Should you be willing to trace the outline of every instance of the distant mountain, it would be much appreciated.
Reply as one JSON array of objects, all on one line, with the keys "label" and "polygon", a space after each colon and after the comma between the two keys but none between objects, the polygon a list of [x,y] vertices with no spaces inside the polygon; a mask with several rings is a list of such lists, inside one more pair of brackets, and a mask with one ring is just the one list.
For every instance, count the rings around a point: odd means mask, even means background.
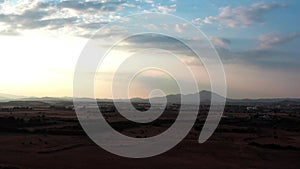
[{"label": "distant mountain", "polygon": [[[234,104],[242,104],[249,103],[247,104],[268,103],[296,103],[294,102],[300,103],[300,98],[275,98],[253,99],[238,99],[224,98],[224,97],[216,93],[209,91],[204,90],[197,93],[191,94],[182,95],[180,94],[175,94],[167,95],[166,97],[168,102],[171,103],[180,103],[181,99],[182,98],[188,102],[186,103],[196,103],[194,99],[192,98],[199,97],[202,104],[203,103],[210,103],[212,97],[217,102],[223,101],[225,99],[227,103]],[[73,98],[71,97],[28,97],[15,95],[3,94],[0,93],[0,102],[17,101],[37,101],[43,102],[49,104],[72,104]],[[114,101],[121,102],[126,102],[130,101],[133,102],[148,103],[150,99],[137,98],[133,98],[129,100],[125,99],[119,99]],[[164,98],[165,97],[153,97],[155,98],[151,98],[151,101],[155,103],[161,103]],[[97,99],[98,102],[112,102],[112,100],[110,99]],[[87,101],[91,101],[94,99],[88,98],[82,98]]]},{"label": "distant mountain", "polygon": [[0,93],[0,101],[7,101],[21,99],[26,97],[24,96],[14,95],[8,94]]},{"label": "distant mountain", "polygon": [[[196,103],[195,97],[199,97],[200,98],[200,102],[205,103],[210,103],[212,97],[216,102],[220,102],[224,100],[224,99],[226,100],[227,99],[215,93],[208,91],[204,90],[198,93],[183,95],[179,94],[171,95],[166,96],[167,99],[169,103],[180,103],[181,101],[181,97],[188,103]],[[160,102],[161,99],[162,101],[162,97],[158,97],[150,99],[154,102]]]},{"label": "distant mountain", "polygon": [[[220,102],[226,99],[226,103],[233,104],[249,104],[268,103],[299,103],[300,105],[300,98],[274,98],[254,99],[238,99],[226,98],[216,93],[215,93],[208,91],[204,90],[198,93],[183,95],[179,94],[167,95],[166,97],[169,103],[180,103],[182,97],[189,103],[196,103],[194,99],[198,95],[201,103],[210,103],[212,97],[216,102]],[[149,102],[149,99],[134,98],[130,101],[137,102]],[[160,103],[162,101],[163,97],[154,97],[156,98],[151,98],[152,102],[156,103]]]},{"label": "distant mountain", "polygon": [[10,99],[3,97],[0,96],[0,103],[2,101],[6,101]]},{"label": "distant mountain", "polygon": [[56,105],[68,105],[72,104],[72,97],[32,97],[20,96],[16,95],[4,94],[0,93],[0,101],[2,106],[8,106],[12,105],[17,106],[23,106],[27,105],[28,106],[37,106]]},{"label": "distant mountain", "polygon": [[0,102],[0,107],[10,106],[21,107],[45,107],[50,106],[50,104],[40,101],[8,101],[6,102]]}]

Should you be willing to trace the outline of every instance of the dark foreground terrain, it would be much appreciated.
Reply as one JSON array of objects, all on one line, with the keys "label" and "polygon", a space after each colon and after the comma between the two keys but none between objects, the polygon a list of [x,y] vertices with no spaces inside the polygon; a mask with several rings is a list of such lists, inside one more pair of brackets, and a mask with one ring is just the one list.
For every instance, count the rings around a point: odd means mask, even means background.
[{"label": "dark foreground terrain", "polygon": [[[177,169],[212,168],[265,168],[300,168],[300,120],[299,103],[260,103],[227,105],[221,123],[211,138],[203,144],[199,144],[197,140],[206,116],[209,106],[201,106],[198,119],[194,127],[183,141],[171,150],[158,156],[144,159],[132,159],[120,157],[109,153],[99,147],[87,137],[78,122],[71,103],[16,102],[1,103],[0,116],[0,169],[64,169],[123,168],[156,169],[165,168]],[[101,103],[100,106],[107,120],[112,127],[126,135],[134,137],[149,137],[161,133],[175,121],[178,105],[171,105],[159,119],[146,125],[137,125],[129,122],[117,113],[111,103]],[[144,104],[139,104],[136,108],[142,109],[148,106]]]}]

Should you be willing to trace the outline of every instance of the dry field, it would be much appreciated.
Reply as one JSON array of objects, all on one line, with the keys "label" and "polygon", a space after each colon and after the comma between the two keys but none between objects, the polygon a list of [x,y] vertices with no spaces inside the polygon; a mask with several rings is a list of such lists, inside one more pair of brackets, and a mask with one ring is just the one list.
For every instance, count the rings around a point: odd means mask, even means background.
[{"label": "dry field", "polygon": [[[106,152],[95,144],[85,135],[77,121],[74,111],[44,110],[27,110],[29,111],[7,112],[0,112],[0,168],[13,169],[79,169],[86,168],[90,169],[97,168],[107,169],[116,168],[162,169],[169,168],[175,169],[212,168],[281,168],[300,168],[300,120],[299,116],[290,117],[287,113],[267,113],[254,115],[242,113],[226,113],[214,135],[205,144],[199,144],[197,141],[202,125],[205,119],[205,115],[199,116],[197,123],[186,138],[181,143],[171,150],[158,156],[144,159],[130,159],[117,156]],[[147,137],[155,135],[165,130],[172,122],[171,117],[165,117],[160,119],[159,123],[154,123],[149,125],[139,126],[132,125],[111,114],[107,114],[108,120],[115,129],[119,130],[124,134],[134,137]],[[260,119],[258,117],[266,114],[273,119]]]}]

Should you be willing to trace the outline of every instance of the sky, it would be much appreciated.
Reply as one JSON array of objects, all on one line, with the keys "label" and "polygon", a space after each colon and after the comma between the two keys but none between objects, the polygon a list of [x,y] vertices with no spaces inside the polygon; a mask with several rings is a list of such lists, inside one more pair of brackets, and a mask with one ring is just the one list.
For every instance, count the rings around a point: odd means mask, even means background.
[{"label": "sky", "polygon": [[[226,0],[222,1],[214,0],[163,0],[159,1],[149,0],[115,0],[111,1],[107,0],[52,1],[40,0],[0,0],[0,70],[1,74],[0,93],[39,97],[48,96],[53,97],[72,96],[74,72],[77,60],[90,37],[98,30],[113,22],[122,20],[124,17],[138,13],[146,13],[153,12],[177,16],[182,18],[202,31],[215,47],[222,61],[226,76],[228,97],[237,98],[296,97],[300,97],[300,47],[300,23],[298,19],[300,15],[300,1],[294,0],[257,1],[253,0],[234,1]],[[111,98],[112,75],[121,63],[132,55],[134,50],[160,46],[181,56],[182,61],[190,66],[197,79],[200,90],[209,90],[210,86],[207,73],[201,63],[181,44],[169,37],[147,35],[130,38],[125,40],[108,55],[101,70],[96,73],[95,84],[95,96],[99,98]],[[161,87],[168,94],[179,92],[172,77],[156,70],[142,72],[131,86],[130,97],[147,97],[152,88]],[[148,51],[139,54],[138,64],[148,60],[156,62],[169,62],[166,52],[152,53]],[[104,42],[97,46],[97,50],[103,50],[107,47],[105,41],[112,37],[118,37],[122,32],[122,27],[108,29],[101,29],[108,35],[104,37],[96,37]],[[170,21],[160,19],[161,27],[151,25],[146,22],[140,24],[148,30],[161,29]],[[188,28],[183,24],[172,28],[180,34],[188,33]],[[127,74],[123,72],[121,78],[116,82],[117,86],[123,84],[122,79],[128,79]],[[174,70],[180,79],[185,79],[185,75],[179,70]]]}]

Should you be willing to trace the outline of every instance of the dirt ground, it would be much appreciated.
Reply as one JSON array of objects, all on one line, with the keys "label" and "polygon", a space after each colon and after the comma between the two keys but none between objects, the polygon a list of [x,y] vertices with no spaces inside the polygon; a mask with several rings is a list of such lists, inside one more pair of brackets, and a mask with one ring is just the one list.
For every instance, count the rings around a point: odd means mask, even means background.
[{"label": "dirt ground", "polygon": [[[0,169],[80,169],[84,168],[89,169],[117,169],[121,168],[140,169],[188,169],[211,168],[234,169],[247,168],[251,169],[260,168],[284,169],[300,168],[300,133],[298,129],[299,118],[290,118],[283,114],[278,114],[280,118],[272,115],[273,119],[280,119],[276,121],[260,121],[243,114],[235,113],[236,119],[222,120],[218,128],[212,137],[206,143],[200,144],[197,141],[200,131],[196,126],[183,141],[175,147],[167,152],[157,156],[143,159],[131,159],[117,156],[105,151],[90,140],[86,135],[81,132],[68,132],[80,130],[76,121],[76,116],[70,111],[48,111],[18,112],[13,114],[15,118],[11,118],[11,113],[1,113],[0,150]],[[131,128],[123,132],[128,135],[137,134],[142,137],[156,134],[163,129],[160,125],[148,128]],[[20,121],[20,118],[36,119],[32,125],[23,125],[24,120]],[[15,124],[16,130],[12,130],[5,123],[10,124]],[[44,120],[38,121],[39,118]]]}]

